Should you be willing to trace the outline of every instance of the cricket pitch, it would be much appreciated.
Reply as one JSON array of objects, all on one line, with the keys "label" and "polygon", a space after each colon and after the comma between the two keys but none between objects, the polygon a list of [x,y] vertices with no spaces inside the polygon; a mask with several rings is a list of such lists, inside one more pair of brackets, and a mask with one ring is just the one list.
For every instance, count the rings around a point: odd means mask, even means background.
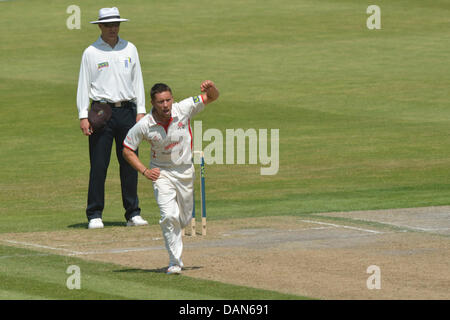
[{"label": "cricket pitch", "polygon": [[[183,275],[192,277],[322,299],[450,299],[450,267],[450,207],[431,207],[425,208],[314,214],[299,216],[282,216],[213,221],[208,221],[208,236],[184,236]],[[54,232],[16,233],[0,234],[2,244],[26,248],[46,253],[74,256],[84,259],[113,263],[149,272],[164,272],[167,266],[168,257],[159,225],[143,227],[111,227],[96,230],[76,229]],[[380,289],[369,289],[368,280],[371,274],[367,272],[369,266],[376,265],[380,271]]]}]

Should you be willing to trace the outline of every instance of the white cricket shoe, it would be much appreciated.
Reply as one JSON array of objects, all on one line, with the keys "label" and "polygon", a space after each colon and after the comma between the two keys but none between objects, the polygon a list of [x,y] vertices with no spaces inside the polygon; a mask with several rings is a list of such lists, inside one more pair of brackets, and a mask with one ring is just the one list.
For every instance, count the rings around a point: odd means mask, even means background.
[{"label": "white cricket shoe", "polygon": [[127,222],[127,226],[141,226],[148,225],[148,222],[145,220],[140,216],[135,216],[128,220]]},{"label": "white cricket shoe", "polygon": [[104,228],[104,226],[101,218],[95,218],[90,220],[88,225],[88,229],[97,229]]},{"label": "white cricket shoe", "polygon": [[166,274],[171,275],[171,274],[175,274],[176,275],[181,274],[181,270],[182,270],[180,266],[176,265],[172,265],[174,266],[169,266],[169,268],[167,270]]}]

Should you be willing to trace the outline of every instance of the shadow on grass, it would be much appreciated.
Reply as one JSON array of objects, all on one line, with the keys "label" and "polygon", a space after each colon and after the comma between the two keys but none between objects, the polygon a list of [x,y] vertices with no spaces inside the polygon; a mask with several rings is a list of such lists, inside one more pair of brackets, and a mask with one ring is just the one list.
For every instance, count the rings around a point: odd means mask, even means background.
[{"label": "shadow on grass", "polygon": [[[164,268],[146,269],[127,269],[115,270],[112,272],[123,273],[166,273],[167,269],[167,267],[162,267]],[[184,272],[185,271],[202,269],[204,267],[198,266],[193,266],[191,267],[183,267]]]},{"label": "shadow on grass", "polygon": [[[119,226],[126,227],[126,222],[107,222],[103,221],[104,227],[117,227]],[[88,222],[84,222],[86,223],[80,223],[69,225],[68,224],[68,228],[79,229],[87,229],[88,226]]]}]

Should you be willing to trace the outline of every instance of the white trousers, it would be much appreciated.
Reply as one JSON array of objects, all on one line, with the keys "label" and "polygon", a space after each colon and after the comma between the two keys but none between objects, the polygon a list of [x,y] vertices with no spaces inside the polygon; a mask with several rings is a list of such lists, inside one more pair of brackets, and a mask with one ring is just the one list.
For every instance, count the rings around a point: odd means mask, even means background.
[{"label": "white trousers", "polygon": [[169,265],[174,265],[183,266],[181,258],[183,248],[182,237],[182,229],[186,227],[190,222],[192,218],[194,183],[195,170],[193,164],[172,169],[160,169],[160,176],[153,184],[155,198],[160,210],[161,219],[159,221],[164,239],[166,248],[169,254]]}]

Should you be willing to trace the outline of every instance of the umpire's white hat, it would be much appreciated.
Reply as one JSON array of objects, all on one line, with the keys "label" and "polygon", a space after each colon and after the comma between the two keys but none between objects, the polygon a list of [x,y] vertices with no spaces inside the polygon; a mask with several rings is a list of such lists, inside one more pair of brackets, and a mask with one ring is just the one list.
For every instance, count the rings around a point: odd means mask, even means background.
[{"label": "umpire's white hat", "polygon": [[95,24],[99,24],[115,22],[121,22],[130,21],[127,19],[120,18],[120,14],[118,8],[114,7],[112,8],[103,8],[99,10],[99,14],[98,19],[97,21],[92,21],[89,23]]}]

